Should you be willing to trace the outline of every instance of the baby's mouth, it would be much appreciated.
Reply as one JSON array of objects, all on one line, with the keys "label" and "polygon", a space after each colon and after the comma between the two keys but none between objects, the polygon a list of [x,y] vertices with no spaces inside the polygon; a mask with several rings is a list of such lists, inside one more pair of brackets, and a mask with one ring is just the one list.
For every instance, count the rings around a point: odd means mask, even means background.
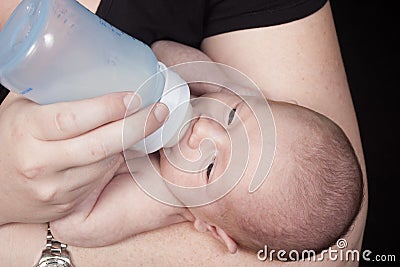
[{"label": "baby's mouth", "polygon": [[165,148],[161,151],[163,159],[167,160],[169,164],[185,172],[194,173],[200,172],[205,170],[209,164],[211,158],[215,157],[215,145],[209,140],[205,139],[204,141],[200,142],[199,146],[194,147],[190,145],[190,140],[194,133],[194,128],[196,124],[201,118],[201,116],[196,116],[196,117],[187,122],[184,127],[188,127],[183,135],[180,139],[179,143],[169,148]]},{"label": "baby's mouth", "polygon": [[184,139],[184,136],[186,136],[189,129],[194,116],[193,111],[193,109],[191,105],[189,105],[185,115],[185,117],[182,122],[180,127],[175,134],[168,142],[164,144],[164,149],[167,148],[172,148],[179,144],[182,139]]}]

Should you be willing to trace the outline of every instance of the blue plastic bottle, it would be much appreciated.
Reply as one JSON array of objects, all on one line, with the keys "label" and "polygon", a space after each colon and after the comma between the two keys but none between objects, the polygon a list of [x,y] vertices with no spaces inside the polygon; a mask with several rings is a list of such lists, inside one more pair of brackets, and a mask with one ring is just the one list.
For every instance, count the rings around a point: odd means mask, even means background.
[{"label": "blue plastic bottle", "polygon": [[[75,0],[24,0],[18,5],[0,33],[0,82],[11,91],[18,93],[40,104],[45,104],[89,98],[120,91],[136,91],[141,97],[143,107],[164,99],[170,110],[170,117],[167,122],[169,133],[155,133],[158,137],[152,137],[152,145],[139,149],[145,149],[147,153],[157,150],[178,132],[184,120],[191,116],[191,108],[188,102],[190,97],[188,85],[176,74],[166,69],[164,65],[158,61],[151,49],[147,45],[112,26],[88,10]],[[173,112],[176,107],[180,107],[179,112]]]}]

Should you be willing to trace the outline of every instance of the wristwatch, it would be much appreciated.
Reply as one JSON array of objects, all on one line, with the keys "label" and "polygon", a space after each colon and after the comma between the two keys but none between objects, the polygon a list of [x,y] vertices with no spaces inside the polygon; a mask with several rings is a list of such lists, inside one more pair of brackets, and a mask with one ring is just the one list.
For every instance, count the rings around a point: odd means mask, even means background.
[{"label": "wristwatch", "polygon": [[55,240],[54,239],[50,229],[50,225],[48,222],[47,239],[46,248],[42,252],[41,258],[40,258],[39,262],[36,267],[72,267],[71,260],[69,254],[67,250],[67,245]]}]

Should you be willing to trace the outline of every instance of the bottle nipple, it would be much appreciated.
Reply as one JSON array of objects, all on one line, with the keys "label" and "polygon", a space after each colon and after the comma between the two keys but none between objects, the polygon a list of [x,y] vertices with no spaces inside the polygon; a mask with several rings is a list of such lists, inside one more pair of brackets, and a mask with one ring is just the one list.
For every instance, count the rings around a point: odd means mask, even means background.
[{"label": "bottle nipple", "polygon": [[190,103],[190,92],[189,87],[185,81],[176,73],[166,67],[163,63],[159,62],[160,70],[161,74],[164,75],[165,80],[163,93],[159,102],[165,104],[168,108],[170,113],[168,118],[164,125],[141,141],[140,141],[130,148],[130,149],[148,154],[152,153],[164,147],[171,147],[177,144],[184,135],[188,128],[190,123],[188,123],[192,118],[193,114],[192,107]]}]

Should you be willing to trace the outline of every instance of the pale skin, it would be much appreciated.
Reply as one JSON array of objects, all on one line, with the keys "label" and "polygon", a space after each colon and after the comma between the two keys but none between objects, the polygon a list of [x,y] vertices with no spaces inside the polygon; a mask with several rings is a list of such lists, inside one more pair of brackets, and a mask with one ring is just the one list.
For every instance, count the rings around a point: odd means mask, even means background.
[{"label": "pale skin", "polygon": [[[360,249],[366,219],[368,199],[364,158],[355,114],[338,45],[329,3],[316,13],[304,19],[278,26],[227,33],[207,38],[202,42],[202,50],[215,61],[227,64],[239,69],[253,79],[271,100],[293,101],[323,114],[337,123],[345,132],[355,149],[363,170],[365,189],[362,209],[346,239],[348,243],[348,249]],[[113,246],[95,249],[70,248],[76,266],[88,266],[88,261],[93,266],[114,266],[117,260],[119,266],[144,265],[150,266],[155,265],[171,266],[188,265],[204,266],[217,265],[242,266],[244,261],[248,265],[261,265],[280,266],[284,265],[303,266],[357,266],[357,262],[342,262],[326,260],[322,262],[280,263],[276,262],[260,263],[254,254],[250,254],[240,250],[233,256],[226,252],[224,247],[207,235],[198,234],[187,223],[174,226],[140,235]],[[0,229],[0,240],[2,249],[0,256],[6,266],[31,266],[36,262],[45,243],[46,228],[44,224],[7,224]],[[4,23],[12,10],[20,1],[1,1],[0,8],[1,12],[0,25]],[[99,0],[89,0],[81,2],[93,11],[99,5]],[[21,240],[23,240],[24,254],[20,254]],[[19,99],[7,97],[10,104]]]},{"label": "pale skin", "polygon": [[[292,182],[285,179],[283,169],[288,168],[287,163],[293,152],[290,148],[296,145],[301,136],[311,136],[314,132],[308,132],[302,125],[303,116],[311,116],[311,111],[289,103],[268,101],[275,120],[259,125],[257,119],[264,115],[263,111],[267,103],[258,97],[241,97],[219,87],[219,92],[204,94],[192,102],[194,116],[186,132],[176,146],[160,150],[159,154],[150,156],[151,160],[140,158],[127,161],[129,168],[123,166],[119,171],[120,175],[116,176],[104,189],[94,207],[85,204],[80,206],[77,212],[51,223],[53,234],[60,240],[71,245],[87,247],[97,247],[113,244],[134,235],[184,221],[193,221],[195,229],[201,232],[209,232],[226,247],[228,252],[235,253],[239,244],[227,232],[226,223],[220,219],[225,210],[224,203],[245,206],[249,217],[264,210],[250,209],[256,203],[265,203],[265,197],[269,195],[279,198],[287,184]],[[204,186],[218,179],[235,179],[227,169],[247,161],[248,165],[243,165],[245,171],[238,185],[226,196],[201,207],[177,208],[155,200],[158,195],[152,195],[153,199],[140,190],[129,174],[138,179],[163,178],[180,186]],[[272,138],[270,154],[263,155],[274,159],[268,178],[253,195],[248,192],[248,185],[258,165],[261,143],[261,134],[268,134],[268,127],[278,135]],[[207,56],[189,47],[169,41],[159,41],[152,46],[160,57],[173,55],[172,60],[187,58],[209,60]],[[171,187],[171,191],[180,202],[185,205],[185,195]],[[197,86],[197,90],[206,90],[209,84],[190,84]],[[231,148],[241,151],[238,157],[232,157]],[[296,113],[297,122],[289,119],[290,113]],[[240,135],[243,126],[247,136]],[[218,90],[214,85],[210,90]],[[250,150],[247,154],[245,146]],[[238,176],[241,172],[234,171]],[[264,133],[260,132],[260,126]],[[170,184],[164,184],[167,188]],[[193,195],[189,193],[191,200]],[[221,71],[220,76],[224,75]]]},{"label": "pale skin", "polygon": [[[41,106],[11,92],[0,107],[0,133],[1,145],[4,152],[0,156],[1,171],[0,180],[3,185],[0,190],[0,225],[11,223],[42,223],[60,218],[70,213],[80,204],[95,199],[104,187],[114,175],[119,166],[123,162],[121,137],[122,119],[127,115],[132,128],[132,144],[143,138],[143,125],[148,115],[150,120],[145,134],[151,133],[162,125],[168,114],[168,109],[160,103],[139,111],[141,98],[130,92],[121,92],[86,100],[64,103],[59,103]],[[1,13],[0,26],[3,25],[9,14],[18,1],[3,1],[0,7]],[[130,109],[126,109],[130,101],[135,104]]]},{"label": "pale skin", "polygon": [[[155,155],[151,155],[152,164],[145,158],[132,159],[128,162],[129,170],[125,167],[121,168],[118,173],[102,192],[94,207],[85,203],[79,206],[77,211],[59,220],[52,222],[51,227],[54,235],[59,240],[72,245],[87,247],[98,247],[112,244],[137,234],[167,226],[176,223],[188,221],[194,222],[195,228],[201,232],[209,231],[226,246],[228,251],[234,254],[237,250],[237,244],[225,231],[223,226],[216,226],[219,211],[213,205],[197,208],[179,208],[156,201],[143,192],[133,180],[131,175],[136,178],[141,177],[148,179],[153,175],[157,175],[156,171],[165,179],[181,186],[203,186],[217,179],[226,169],[245,161],[250,161],[243,176],[250,177],[255,170],[259,155],[257,149],[261,144],[259,128],[253,112],[261,111],[266,102],[253,97],[247,101],[231,93],[224,92],[205,94],[193,102],[193,108],[196,115],[189,128],[178,144],[169,149],[160,151],[160,159]],[[248,197],[255,198],[261,194],[276,194],[269,191],[274,182],[285,182],[281,179],[269,178],[267,183],[251,196],[246,190],[235,190],[223,198],[234,198],[241,199],[240,203],[246,203]],[[201,161],[200,143],[205,140],[211,141],[215,146],[201,149],[203,154],[216,154],[213,158],[205,162]],[[249,145],[249,158],[241,153],[239,157],[230,159],[231,153],[231,145],[243,151],[240,146]],[[273,109],[277,115],[286,109],[290,109],[292,105],[281,103],[273,103]],[[186,161],[197,162],[196,170],[191,168],[186,171],[174,167],[174,163],[181,167]],[[279,143],[290,143],[290,137],[279,127]],[[240,129],[245,128],[248,135],[248,143],[242,140]],[[287,128],[291,128],[285,121],[284,116],[275,116]],[[246,188],[250,179],[242,178],[241,187]],[[286,145],[278,145],[279,155],[287,153],[282,151]],[[182,153],[183,157],[177,157],[177,153]],[[208,170],[210,160],[213,167]],[[261,127],[273,127],[273,125],[264,125]],[[250,104],[253,111],[246,105]],[[185,202],[177,195],[180,201]]]},{"label": "pale skin", "polygon": [[[126,109],[124,105],[123,96],[131,97],[126,93],[118,93],[89,100],[40,106],[21,97],[11,94],[3,103],[0,108],[2,129],[1,133],[3,149],[8,152],[0,156],[2,167],[1,181],[6,185],[1,188],[0,225],[15,222],[30,223],[39,223],[63,217],[72,211],[78,205],[95,197],[110,180],[123,161],[121,136],[122,122]],[[139,129],[139,121],[144,122],[148,113],[152,108],[138,112],[129,118],[132,129]],[[149,124],[148,132],[152,132],[161,124],[151,115],[153,123]],[[142,130],[132,131],[134,139],[139,140],[143,137]],[[79,114],[79,110],[87,111]],[[167,112],[166,107],[161,107]],[[81,179],[74,178],[85,176]]]},{"label": "pale skin", "polygon": [[95,199],[95,205],[86,203],[82,203],[73,213],[59,220],[51,222],[51,226],[53,234],[57,239],[71,245],[82,247],[98,247],[110,245],[116,243],[134,235],[168,226],[173,224],[192,220],[192,216],[188,210],[184,208],[178,208],[163,204],[150,197],[138,187],[131,176],[140,177],[147,177],[154,175],[153,168],[159,169],[159,161],[153,154],[151,157],[153,164],[150,164],[146,158],[138,158],[130,160],[130,164],[141,167],[136,170],[128,170],[125,165],[119,169],[116,176],[112,180],[104,189],[98,199]]}]

